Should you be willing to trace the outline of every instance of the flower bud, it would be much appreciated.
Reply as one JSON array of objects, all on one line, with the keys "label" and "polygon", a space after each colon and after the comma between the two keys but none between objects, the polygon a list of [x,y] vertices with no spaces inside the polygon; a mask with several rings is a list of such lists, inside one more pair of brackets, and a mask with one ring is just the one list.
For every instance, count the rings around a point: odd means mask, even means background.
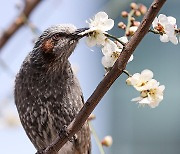
[{"label": "flower bud", "polygon": [[130,22],[132,22],[136,21],[135,20],[134,16],[133,18],[132,16],[130,20],[132,21]]},{"label": "flower bud", "polygon": [[128,85],[132,85],[131,81],[131,77],[129,77],[126,81],[127,86]]},{"label": "flower bud", "polygon": [[141,4],[139,6],[139,10],[143,16],[147,11],[147,7],[145,5]]},{"label": "flower bud", "polygon": [[119,28],[124,29],[126,28],[126,26],[123,22],[119,22],[118,25]]},{"label": "flower bud", "polygon": [[137,7],[138,7],[136,3],[132,2],[130,5],[131,8],[133,9],[137,9]]},{"label": "flower bud", "polygon": [[103,146],[110,147],[112,145],[113,141],[112,137],[110,136],[105,136],[103,140],[102,139],[101,143]]},{"label": "flower bud", "polygon": [[141,16],[141,12],[137,10],[136,10],[134,14],[136,14],[134,15],[138,17]]},{"label": "flower bud", "polygon": [[128,17],[128,12],[126,11],[122,11],[121,14],[121,16],[125,18]]},{"label": "flower bud", "polygon": [[137,26],[137,28],[140,24],[140,22],[138,21],[134,21],[133,24],[133,26]]},{"label": "flower bud", "polygon": [[130,37],[130,32],[128,30],[125,35],[128,37],[129,35]]}]

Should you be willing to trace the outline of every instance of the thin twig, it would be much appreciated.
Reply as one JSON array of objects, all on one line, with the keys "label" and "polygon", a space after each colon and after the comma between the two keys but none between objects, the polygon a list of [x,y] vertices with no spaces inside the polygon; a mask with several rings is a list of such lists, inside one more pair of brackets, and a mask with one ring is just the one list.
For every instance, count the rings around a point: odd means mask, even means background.
[{"label": "thin twig", "polygon": [[15,74],[12,69],[8,66],[4,60],[0,58],[0,66],[12,77],[16,76],[15,75]]},{"label": "thin twig", "polygon": [[31,22],[30,22],[28,18],[24,15],[25,22],[26,24],[30,29],[35,38],[37,38],[41,33],[41,32],[38,27],[37,27]]},{"label": "thin twig", "polygon": [[99,138],[91,122],[89,122],[89,125],[92,133],[94,137],[100,152],[100,154],[105,154],[104,150],[101,143]]},{"label": "thin twig", "polygon": [[135,10],[133,8],[128,14],[128,19],[126,28],[125,35],[129,33],[129,31],[131,24],[131,19],[134,14]]},{"label": "thin twig", "polygon": [[175,34],[180,35],[180,28],[176,28],[175,30]]},{"label": "thin twig", "polygon": [[150,28],[148,32],[153,32],[151,33],[162,35],[161,33],[155,30],[151,29]]},{"label": "thin twig", "polygon": [[67,142],[69,138],[73,137],[74,134],[81,129],[81,128],[99,102],[114,82],[122,73],[125,68],[130,57],[143,38],[148,32],[153,20],[165,2],[167,0],[154,0],[148,11],[144,17],[142,21],[134,35],[132,36],[130,40],[125,46],[118,59],[111,70],[109,72],[99,84],[93,93],[89,98],[82,108],[78,114],[70,124],[67,128],[69,134],[68,138],[66,134],[62,134],[56,138],[52,144],[48,146],[44,152],[44,154],[51,154],[53,148],[57,151]]},{"label": "thin twig", "polygon": [[133,76],[126,70],[123,70],[123,74],[124,73],[129,77]]},{"label": "thin twig", "polygon": [[110,34],[106,33],[104,35],[117,41],[123,45],[124,47],[125,45],[125,43],[120,40],[116,37]]}]

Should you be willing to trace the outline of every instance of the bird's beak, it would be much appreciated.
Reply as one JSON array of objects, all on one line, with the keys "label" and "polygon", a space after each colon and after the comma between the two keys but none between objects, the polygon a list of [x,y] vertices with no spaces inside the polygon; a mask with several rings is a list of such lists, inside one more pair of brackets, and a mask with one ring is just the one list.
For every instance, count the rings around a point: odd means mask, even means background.
[{"label": "bird's beak", "polygon": [[73,35],[76,39],[80,39],[84,37],[85,36],[87,36],[87,33],[82,34],[84,33],[82,32],[84,32],[90,28],[80,28],[76,30],[73,34]]}]

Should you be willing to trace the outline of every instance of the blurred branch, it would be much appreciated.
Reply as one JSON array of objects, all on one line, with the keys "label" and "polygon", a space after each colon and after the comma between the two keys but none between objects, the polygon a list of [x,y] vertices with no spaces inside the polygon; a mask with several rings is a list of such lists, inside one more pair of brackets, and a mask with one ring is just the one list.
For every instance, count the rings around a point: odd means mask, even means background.
[{"label": "blurred branch", "polygon": [[89,122],[89,126],[91,131],[93,135],[99,150],[100,154],[105,154],[103,147],[99,138],[91,122]]},{"label": "blurred branch", "polygon": [[41,30],[35,25],[31,22],[29,21],[28,20],[27,18],[26,23],[28,27],[29,27],[35,38],[36,40],[41,33]]},{"label": "blurred branch", "polygon": [[24,8],[20,14],[12,23],[2,34],[0,38],[0,49],[4,46],[11,37],[12,36],[13,36],[18,29],[25,24],[26,20],[34,9],[41,1],[42,0],[25,0],[25,4]]},{"label": "blurred branch", "polygon": [[14,70],[10,70],[12,69],[7,65],[5,61],[0,58],[0,67],[1,67],[12,77],[16,76],[14,75],[16,74],[12,71]]},{"label": "blurred branch", "polygon": [[[165,2],[167,0],[154,0],[149,9],[138,28],[138,29],[127,44],[125,46],[118,59],[111,70],[109,72],[99,84],[93,93],[89,98],[74,120],[73,120],[67,128],[66,133],[61,134],[56,138],[52,144],[47,147],[44,151],[38,153],[49,154],[57,154],[57,152],[77,131],[79,131],[94,109],[105,94],[109,89],[114,82],[122,73],[125,68],[130,57],[143,38],[147,33],[148,32],[153,20]],[[68,137],[67,135],[68,132]]]}]

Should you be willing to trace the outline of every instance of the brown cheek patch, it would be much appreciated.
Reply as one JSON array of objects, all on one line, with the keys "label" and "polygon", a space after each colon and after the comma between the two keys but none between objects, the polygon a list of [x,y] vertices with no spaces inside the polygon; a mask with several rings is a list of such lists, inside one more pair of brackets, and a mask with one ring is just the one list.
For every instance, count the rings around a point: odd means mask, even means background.
[{"label": "brown cheek patch", "polygon": [[54,42],[50,39],[46,40],[45,40],[42,45],[42,48],[44,52],[51,52],[54,47]]}]

